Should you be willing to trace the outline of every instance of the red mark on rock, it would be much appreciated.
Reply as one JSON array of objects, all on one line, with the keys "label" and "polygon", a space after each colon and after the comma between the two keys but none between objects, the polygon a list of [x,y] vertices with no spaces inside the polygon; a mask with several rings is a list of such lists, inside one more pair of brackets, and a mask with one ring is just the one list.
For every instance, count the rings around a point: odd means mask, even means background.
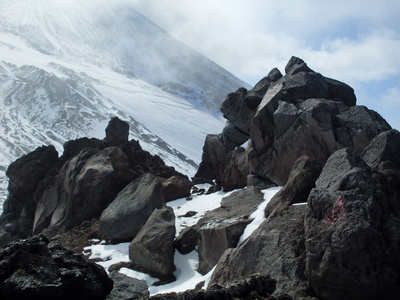
[{"label": "red mark on rock", "polygon": [[346,219],[345,212],[345,207],[344,209],[342,198],[339,196],[335,202],[332,209],[329,210],[328,213],[323,222],[325,224],[334,224],[339,221],[343,221]]}]

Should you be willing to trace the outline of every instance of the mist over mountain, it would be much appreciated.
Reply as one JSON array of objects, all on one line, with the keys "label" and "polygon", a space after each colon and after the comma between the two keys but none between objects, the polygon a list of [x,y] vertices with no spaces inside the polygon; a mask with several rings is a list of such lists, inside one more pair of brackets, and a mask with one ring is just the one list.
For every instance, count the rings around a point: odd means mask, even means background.
[{"label": "mist over mountain", "polygon": [[0,198],[4,199],[7,185],[5,171],[11,161],[43,144],[53,144],[60,152],[65,141],[84,136],[103,138],[105,125],[112,116],[117,116],[130,123],[130,138],[139,140],[143,148],[161,157],[166,163],[187,174],[193,174],[200,160],[202,146],[206,134],[224,126],[222,116],[217,111],[227,94],[242,86],[248,85],[199,53],[181,43],[135,10],[125,1],[111,3],[95,2],[76,3],[59,1],[5,1],[0,2],[0,117]]}]

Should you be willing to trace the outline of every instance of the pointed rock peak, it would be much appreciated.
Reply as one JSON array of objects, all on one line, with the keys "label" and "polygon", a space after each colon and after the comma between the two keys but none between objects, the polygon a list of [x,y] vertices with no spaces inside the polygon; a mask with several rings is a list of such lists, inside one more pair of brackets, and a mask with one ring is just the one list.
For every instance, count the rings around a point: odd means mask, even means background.
[{"label": "pointed rock peak", "polygon": [[268,76],[267,74],[267,79],[268,79],[273,82],[278,80],[283,76],[279,70],[280,69],[274,68],[269,72]]},{"label": "pointed rock peak", "polygon": [[302,72],[313,72],[313,70],[309,68],[305,62],[301,59],[297,57],[293,56],[292,56],[285,68],[285,72],[287,76],[291,76],[297,73]]},{"label": "pointed rock peak", "polygon": [[106,136],[105,141],[107,141],[112,146],[124,145],[128,143],[129,131],[129,125],[127,122],[123,121],[117,117],[113,117],[110,121],[106,129],[105,128]]}]

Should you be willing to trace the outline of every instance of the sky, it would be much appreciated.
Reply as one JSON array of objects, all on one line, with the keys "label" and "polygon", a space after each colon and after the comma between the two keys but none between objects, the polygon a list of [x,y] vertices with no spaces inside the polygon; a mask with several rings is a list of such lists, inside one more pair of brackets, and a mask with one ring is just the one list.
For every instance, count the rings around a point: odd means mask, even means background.
[{"label": "sky", "polygon": [[345,82],[354,88],[358,100],[357,104],[366,106],[377,111],[396,129],[400,128],[400,1],[396,0],[344,0],[327,1],[307,0],[283,0],[277,1],[263,0],[130,0],[138,11],[187,45],[197,50],[249,84],[254,85],[273,68],[278,67],[283,74],[286,64],[291,56],[299,56],[314,70],[326,76]]}]

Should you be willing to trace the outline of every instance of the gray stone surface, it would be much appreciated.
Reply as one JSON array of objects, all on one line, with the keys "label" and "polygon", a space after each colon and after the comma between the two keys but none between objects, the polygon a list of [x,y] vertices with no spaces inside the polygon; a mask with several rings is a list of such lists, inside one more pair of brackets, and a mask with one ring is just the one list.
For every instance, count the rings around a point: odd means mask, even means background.
[{"label": "gray stone surface", "polygon": [[322,165],[307,156],[301,156],[294,164],[291,172],[290,172],[288,181],[285,186],[276,193],[268,203],[265,209],[265,216],[267,217],[275,212],[280,210],[295,203],[307,202],[307,199],[311,190],[315,186],[315,182],[319,176],[322,170]]},{"label": "gray stone surface", "polygon": [[146,281],[133,278],[127,276],[117,271],[113,271],[109,273],[109,277],[113,280],[114,284],[113,289],[109,295],[107,296],[107,300],[138,300],[147,299],[150,295]]},{"label": "gray stone surface", "polygon": [[372,170],[350,147],[336,151],[328,160],[308,199],[309,208],[307,212],[305,223],[306,266],[305,273],[311,285],[319,297],[326,299],[393,299],[399,296],[400,290],[400,263],[399,258],[400,235],[398,229],[400,225],[400,217],[398,200],[400,196],[399,182],[394,186],[388,183],[383,173]]},{"label": "gray stone surface", "polygon": [[304,240],[304,218],[306,210],[306,206],[291,206],[281,210],[263,222],[256,231],[237,248],[227,250],[219,261],[217,267],[212,276],[210,284],[216,284],[227,285],[241,278],[254,274],[263,274],[271,276],[276,282],[276,289],[273,295],[278,296],[286,293],[295,299],[302,299],[310,294],[308,289],[307,280],[304,274],[305,259],[304,255],[305,251]]},{"label": "gray stone surface", "polygon": [[175,218],[172,208],[168,207],[155,210],[141,230],[132,241],[129,246],[129,258],[138,268],[154,276],[162,277],[172,277],[175,270],[174,259]]},{"label": "gray stone surface", "polygon": [[109,239],[121,241],[131,241],[141,229],[155,209],[163,206],[164,202],[161,182],[153,175],[149,173],[137,179],[125,187],[118,195],[115,199],[102,213],[100,219],[100,230]]},{"label": "gray stone surface", "polygon": [[263,202],[263,195],[257,188],[249,187],[235,192],[224,198],[221,203],[221,207],[206,213],[204,217],[200,219],[196,226],[198,233],[199,273],[205,274],[213,268],[226,249],[236,246],[245,228],[251,221],[249,217],[257,208],[260,203]]}]

